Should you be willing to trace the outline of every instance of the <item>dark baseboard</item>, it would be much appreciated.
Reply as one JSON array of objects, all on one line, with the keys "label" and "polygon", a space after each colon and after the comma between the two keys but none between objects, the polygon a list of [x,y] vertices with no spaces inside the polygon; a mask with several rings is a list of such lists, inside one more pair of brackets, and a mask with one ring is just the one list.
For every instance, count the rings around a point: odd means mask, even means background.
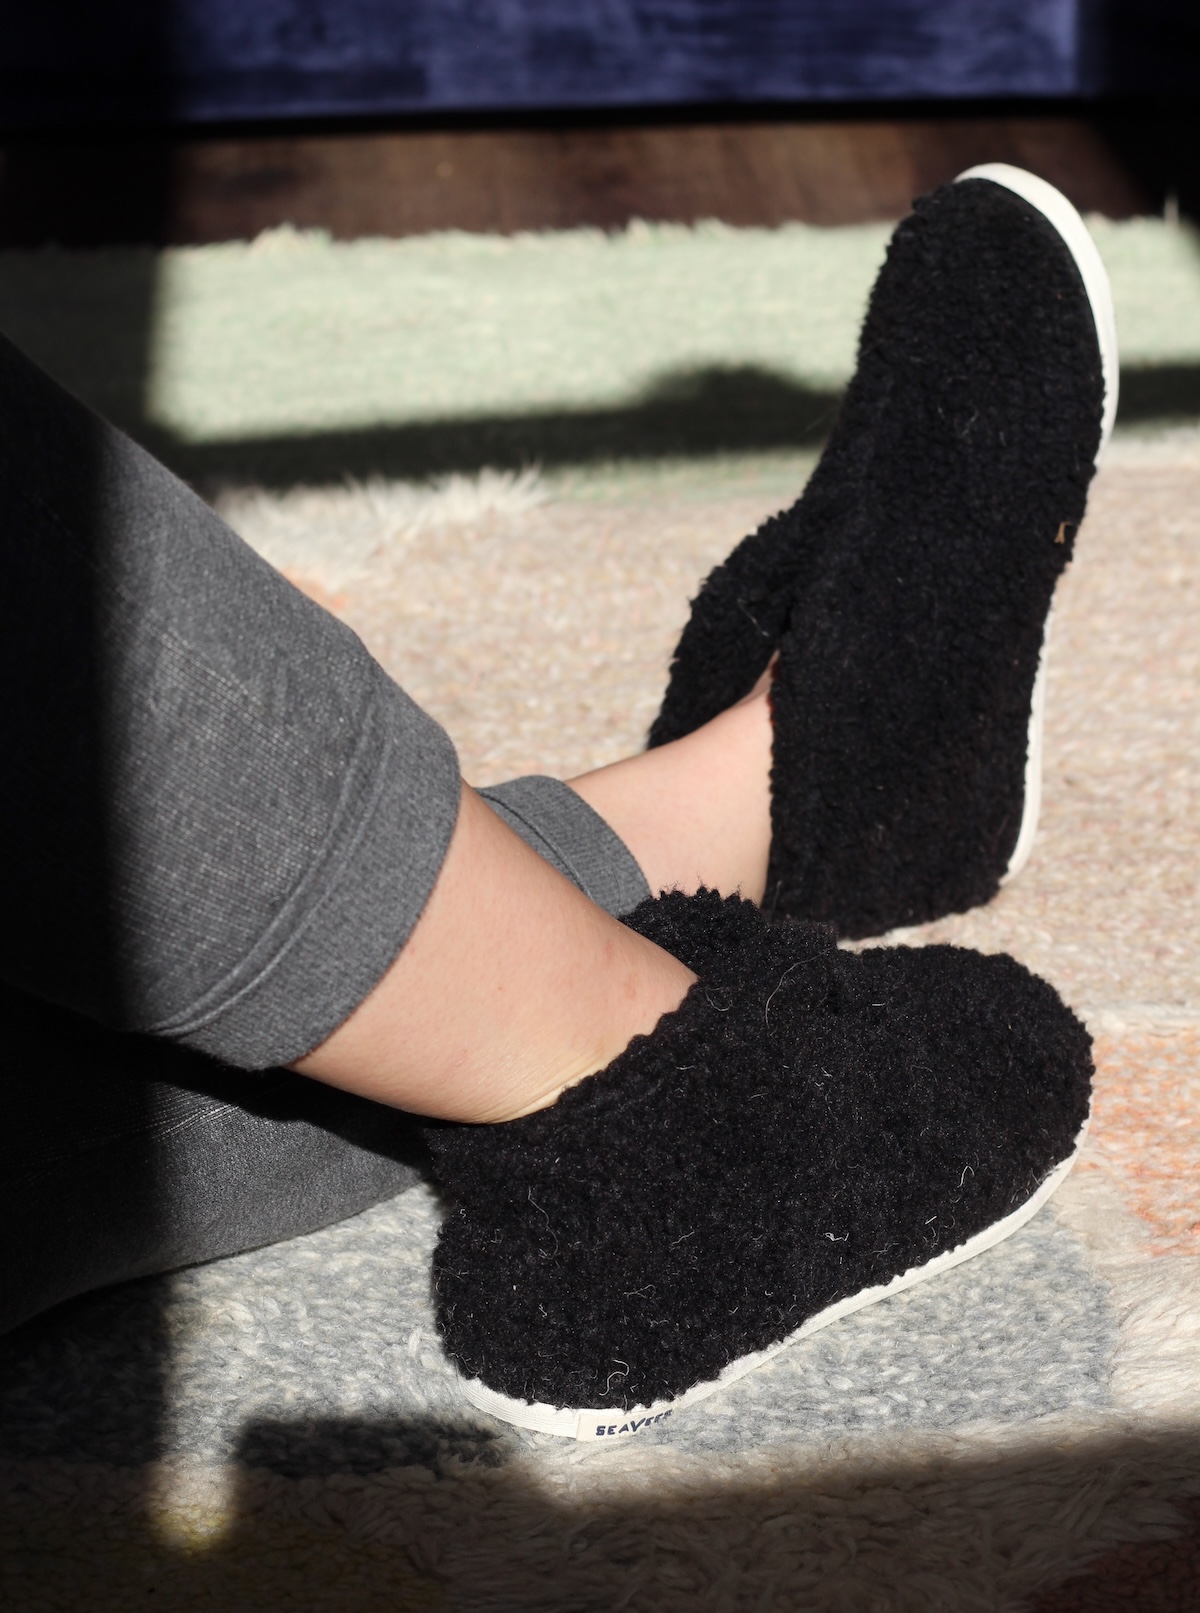
[{"label": "dark baseboard", "polygon": [[686,222],[712,217],[734,225],[774,226],[789,220],[834,225],[900,217],[914,197],[980,160],[1005,160],[1031,168],[1061,187],[1081,209],[1119,217],[1160,209],[1165,195],[1192,195],[1188,184],[1167,172],[1185,167],[1193,140],[1187,113],[1139,102],[1107,105],[1014,103],[832,108],[679,109],[624,118],[592,115],[484,122],[254,126],[212,130],[78,131],[0,140],[0,247],[192,244],[250,237],[281,224],[328,230],[334,237],[399,236],[449,229],[502,233],[581,226],[620,228],[633,219]]}]

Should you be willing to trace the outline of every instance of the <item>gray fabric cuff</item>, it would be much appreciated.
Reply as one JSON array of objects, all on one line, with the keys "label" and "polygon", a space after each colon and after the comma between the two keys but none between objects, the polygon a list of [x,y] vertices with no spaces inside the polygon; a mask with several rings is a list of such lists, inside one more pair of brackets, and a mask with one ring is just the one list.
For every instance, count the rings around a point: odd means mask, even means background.
[{"label": "gray fabric cuff", "polygon": [[603,818],[566,784],[546,776],[530,775],[477,791],[507,825],[596,904],[618,918],[631,911],[651,893],[641,869],[628,848]]},{"label": "gray fabric cuff", "polygon": [[455,748],[441,727],[381,672],[363,748],[372,758],[355,795],[355,810],[346,814],[320,866],[255,950],[239,967],[240,983],[232,993],[227,982],[206,1001],[193,1005],[187,1021],[153,1030],[240,1068],[255,1069],[288,1064],[320,1045],[370,993],[397,956],[425,906],[449,846],[460,806],[461,780]]}]

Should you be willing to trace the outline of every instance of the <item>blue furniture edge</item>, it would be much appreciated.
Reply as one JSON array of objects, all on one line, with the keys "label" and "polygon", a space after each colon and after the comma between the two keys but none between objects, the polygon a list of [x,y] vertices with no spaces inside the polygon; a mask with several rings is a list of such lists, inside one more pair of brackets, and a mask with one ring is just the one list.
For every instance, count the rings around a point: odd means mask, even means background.
[{"label": "blue furniture edge", "polygon": [[0,126],[46,128],[92,122],[198,124],[262,120],[538,112],[557,110],[884,100],[1069,97],[1197,88],[1200,9],[1189,0],[42,0],[13,9],[0,39]]}]

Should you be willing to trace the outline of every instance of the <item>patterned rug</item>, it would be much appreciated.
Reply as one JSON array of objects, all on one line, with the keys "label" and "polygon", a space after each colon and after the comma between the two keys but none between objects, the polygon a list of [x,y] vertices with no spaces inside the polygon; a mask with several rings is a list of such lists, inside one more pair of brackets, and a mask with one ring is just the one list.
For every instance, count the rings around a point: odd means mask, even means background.
[{"label": "patterned rug", "polygon": [[[2,1597],[15,1612],[142,1607],[368,1612],[419,1608],[756,1612],[1179,1609],[1200,1606],[1200,812],[1200,552],[1197,541],[1200,435],[1116,441],[1058,600],[1051,653],[1045,801],[1039,844],[1026,871],[988,907],[912,935],[1010,951],[1050,978],[1087,1019],[1098,1041],[1097,1109],[1085,1159],[1048,1209],[1011,1240],[966,1266],[833,1326],[686,1415],[608,1449],[512,1431],[466,1405],[431,1325],[427,1264],[439,1208],[426,1187],[307,1238],[82,1300],[3,1344]],[[790,497],[810,462],[786,455],[727,485],[680,476],[632,497],[552,497],[534,476],[451,480],[430,494],[382,483],[334,491],[227,494],[225,512],[260,549],[356,628],[400,681],[450,728],[473,783],[537,769],[568,775],[637,747],[657,702],[671,645],[699,576],[755,521]]]}]

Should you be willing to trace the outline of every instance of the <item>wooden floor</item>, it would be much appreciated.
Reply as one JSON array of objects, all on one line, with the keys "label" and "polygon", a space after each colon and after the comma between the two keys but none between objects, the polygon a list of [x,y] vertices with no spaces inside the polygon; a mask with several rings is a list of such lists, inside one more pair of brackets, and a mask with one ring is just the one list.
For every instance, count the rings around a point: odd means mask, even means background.
[{"label": "wooden floor", "polygon": [[619,227],[633,218],[686,221],[712,217],[737,225],[775,225],[790,219],[831,225],[903,215],[914,196],[977,161],[999,159],[1027,165],[1067,189],[1081,206],[1123,216],[1138,209],[1137,191],[1092,130],[1080,122],[1062,118],[913,123],[873,122],[753,123],[531,131],[402,134],[210,143],[177,152],[171,234],[180,241],[250,235],[284,215],[298,225],[323,226],[338,236],[407,234],[450,228],[503,233],[580,225]]},{"label": "wooden floor", "polygon": [[978,161],[1004,160],[1030,168],[1060,186],[1079,207],[1121,218],[1156,205],[1091,119],[1057,114],[631,124],[620,126],[246,135],[238,138],[23,140],[0,146],[0,245],[91,244],[131,241],[185,244],[245,238],[282,223],[327,229],[336,237],[397,236],[446,229],[504,232],[584,226],[619,227],[634,218],[681,221],[714,218],[738,225],[775,225],[791,219],[830,225],[902,216],[913,197]]}]

